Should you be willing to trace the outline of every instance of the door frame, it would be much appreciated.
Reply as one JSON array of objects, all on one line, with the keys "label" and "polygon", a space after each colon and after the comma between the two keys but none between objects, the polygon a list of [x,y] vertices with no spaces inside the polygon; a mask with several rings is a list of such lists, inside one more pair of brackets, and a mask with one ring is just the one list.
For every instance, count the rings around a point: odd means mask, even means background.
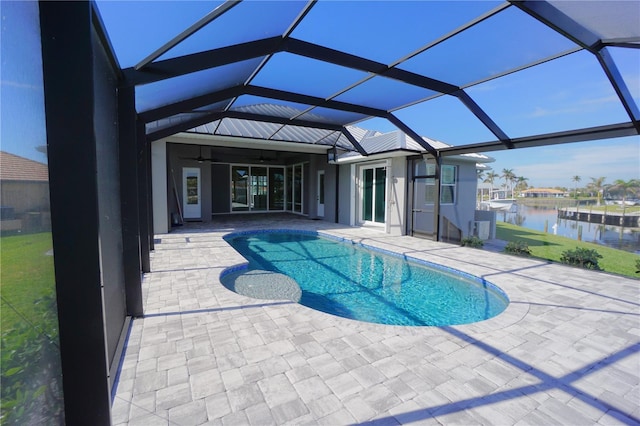
[{"label": "door frame", "polygon": [[[357,224],[361,225],[382,227],[386,227],[388,218],[387,217],[388,187],[388,176],[389,162],[386,160],[373,163],[368,163],[362,164],[357,167],[357,172],[356,176],[357,180],[357,195],[355,219]],[[370,169],[374,170],[374,183],[375,181],[375,170],[379,168],[385,168],[384,197],[385,201],[384,214],[384,222],[375,222],[375,188],[372,192],[372,220],[365,220],[363,217],[363,208],[364,176],[364,171]]]},{"label": "door frame", "polygon": [[[197,167],[182,167],[182,191],[183,213],[183,219],[192,219],[202,220],[202,191],[201,170]],[[189,204],[188,186],[187,182],[190,177],[197,177],[197,204]]]},{"label": "door frame", "polygon": [[325,215],[325,170],[317,170],[317,210],[316,215],[319,217],[324,217]]}]

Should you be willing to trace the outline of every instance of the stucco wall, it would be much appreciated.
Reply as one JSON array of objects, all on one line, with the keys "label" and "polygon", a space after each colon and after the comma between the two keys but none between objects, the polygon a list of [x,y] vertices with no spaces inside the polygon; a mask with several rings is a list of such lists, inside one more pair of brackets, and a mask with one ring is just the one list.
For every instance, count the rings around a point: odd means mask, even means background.
[{"label": "stucco wall", "polygon": [[154,234],[163,234],[168,232],[170,228],[170,218],[168,212],[168,180],[166,162],[166,141],[156,141],[151,144],[151,162],[153,213],[153,228]]},{"label": "stucco wall", "polygon": [[336,166],[339,168],[339,180],[338,187],[339,189],[338,222],[345,225],[350,225],[351,217],[351,212],[352,198],[355,190],[354,183],[351,176],[351,170],[352,166],[349,164]]},{"label": "stucco wall", "polygon": [[[463,238],[471,233],[475,214],[477,177],[475,163],[471,162],[451,161],[444,160],[443,164],[458,165],[458,179],[456,191],[456,203],[452,205],[441,205],[441,216],[445,217],[455,226],[461,230]],[[442,233],[444,230],[444,223],[441,221],[440,227]]]},{"label": "stucco wall", "polygon": [[[211,164],[206,162],[202,163],[189,159],[189,157],[196,157],[200,152],[198,148],[194,146],[179,144],[168,144],[169,167],[173,170],[178,201],[183,211],[183,186],[182,182],[183,176],[183,168],[187,167],[200,169],[201,183],[201,216],[199,220],[206,222],[211,221],[212,209],[212,191]],[[169,213],[178,213],[173,187],[173,179],[170,175],[169,186]],[[202,157],[210,157],[209,148],[202,148]]]},{"label": "stucco wall", "polygon": [[406,157],[397,157],[391,159],[390,164],[387,168],[387,233],[398,236],[406,234],[406,210],[407,206],[406,199],[406,175],[407,171],[406,162]]}]

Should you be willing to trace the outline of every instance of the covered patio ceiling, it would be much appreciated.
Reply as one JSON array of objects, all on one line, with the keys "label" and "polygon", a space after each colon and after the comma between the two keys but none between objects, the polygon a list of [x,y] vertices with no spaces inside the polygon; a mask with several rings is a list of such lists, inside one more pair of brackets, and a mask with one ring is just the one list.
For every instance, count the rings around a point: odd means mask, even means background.
[{"label": "covered patio ceiling", "polygon": [[[433,155],[449,155],[640,135],[640,1],[406,1],[230,1],[222,2],[96,2],[122,72],[123,86],[135,86],[137,116],[146,126],[148,140],[156,140],[207,124],[212,134],[275,141],[304,142],[366,153],[353,126],[371,130],[400,129]],[[451,144],[434,146],[424,136]]]}]

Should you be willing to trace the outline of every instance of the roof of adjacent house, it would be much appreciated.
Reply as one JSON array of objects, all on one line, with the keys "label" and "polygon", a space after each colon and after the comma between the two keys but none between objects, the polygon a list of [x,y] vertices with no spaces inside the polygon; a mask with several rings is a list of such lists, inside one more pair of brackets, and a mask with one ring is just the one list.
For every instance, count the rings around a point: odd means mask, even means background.
[{"label": "roof of adjacent house", "polygon": [[47,164],[42,163],[6,152],[0,151],[0,180],[25,181],[41,181],[45,182],[49,180],[48,175],[48,168]]}]

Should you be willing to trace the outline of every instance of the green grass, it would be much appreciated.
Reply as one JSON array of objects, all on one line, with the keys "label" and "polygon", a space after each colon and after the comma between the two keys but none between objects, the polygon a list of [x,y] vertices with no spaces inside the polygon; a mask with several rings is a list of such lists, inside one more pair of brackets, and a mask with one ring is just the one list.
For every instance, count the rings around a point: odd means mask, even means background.
[{"label": "green grass", "polygon": [[52,249],[51,233],[34,234],[0,237],[0,286],[1,302],[0,379],[2,383],[0,390],[0,425],[39,424],[46,418],[48,424],[62,424],[64,419],[60,359],[58,347],[57,313],[55,298],[55,281],[53,256],[46,253]]},{"label": "green grass", "polygon": [[533,257],[559,262],[562,254],[565,250],[574,249],[578,247],[590,249],[594,249],[603,256],[599,261],[599,266],[606,272],[613,273],[635,278],[640,278],[640,274],[636,274],[635,262],[640,256],[632,253],[603,246],[597,244],[579,241],[513,225],[502,222],[498,222],[496,228],[496,238],[508,241],[522,241],[528,244]]},{"label": "green grass", "polygon": [[32,318],[36,312],[35,301],[45,296],[53,293],[55,285],[53,256],[47,255],[47,251],[52,249],[51,233],[40,233],[36,234],[0,237],[0,293],[2,297],[1,320],[1,326],[3,331],[13,328],[14,324],[22,319],[15,311],[27,318]]},{"label": "green grass", "polygon": [[614,213],[623,214],[621,213],[629,214],[636,213],[640,212],[640,206],[627,206],[615,205],[606,205],[601,206],[581,206],[579,211],[587,212],[591,211],[596,212],[601,212]]}]

